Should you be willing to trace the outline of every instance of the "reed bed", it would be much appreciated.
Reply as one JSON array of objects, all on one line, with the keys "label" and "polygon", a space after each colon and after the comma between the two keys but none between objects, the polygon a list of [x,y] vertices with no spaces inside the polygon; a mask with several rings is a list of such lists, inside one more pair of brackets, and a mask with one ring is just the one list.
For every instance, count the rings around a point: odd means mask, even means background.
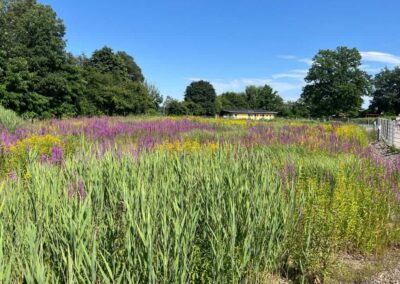
[{"label": "reed bed", "polygon": [[279,125],[260,123],[253,124],[187,118],[179,119],[124,120],[101,118],[95,119],[47,122],[11,133],[1,133],[3,147],[1,163],[0,204],[0,283],[247,283],[262,282],[264,273],[280,274],[298,281],[309,282],[323,279],[336,256],[342,252],[369,255],[381,253],[400,242],[399,209],[399,162],[387,163],[368,148],[365,131],[353,125],[311,125],[305,124]]}]

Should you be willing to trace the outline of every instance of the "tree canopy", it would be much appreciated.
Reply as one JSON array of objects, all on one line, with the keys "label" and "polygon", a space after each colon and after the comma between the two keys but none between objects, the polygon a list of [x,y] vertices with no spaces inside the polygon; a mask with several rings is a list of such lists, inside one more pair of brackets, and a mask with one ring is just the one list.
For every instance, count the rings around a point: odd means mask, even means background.
[{"label": "tree canopy", "polygon": [[372,95],[372,100],[369,109],[373,112],[397,115],[400,113],[400,67],[397,67],[392,70],[386,68],[376,75],[374,79],[374,89]]},{"label": "tree canopy", "polygon": [[[148,83],[134,57],[124,51],[116,51],[106,46],[95,50],[91,56],[75,56],[66,52],[66,26],[50,6],[41,4],[34,0],[0,0],[0,104],[26,117],[35,118],[66,117],[84,115],[120,115],[154,113],[159,111],[163,98],[158,89],[153,85]],[[299,100],[295,102],[285,102],[271,86],[248,86],[244,92],[226,92],[217,96],[212,84],[203,80],[191,83],[186,89],[183,103],[171,98],[164,104],[166,114],[213,116],[222,109],[244,108],[277,111],[284,116],[328,116],[340,114],[355,115],[359,112],[363,101],[362,96],[373,95],[370,111],[391,114],[400,114],[400,66],[393,70],[385,69],[374,77],[372,89],[370,76],[360,69],[361,63],[361,55],[356,48],[338,47],[334,50],[320,50],[316,55],[305,79],[306,84]]]},{"label": "tree canopy", "polygon": [[241,108],[246,109],[248,108],[248,104],[246,99],[246,95],[243,93],[230,92],[226,92],[221,94],[218,98],[220,104],[220,108],[225,109],[234,109]]},{"label": "tree canopy", "polygon": [[258,87],[256,86],[248,86],[245,92],[249,108],[254,109],[260,109],[272,111],[281,111],[283,106],[283,99],[279,96],[277,91],[275,91],[268,85]]},{"label": "tree canopy", "polygon": [[369,75],[360,69],[361,63],[361,56],[356,48],[339,47],[334,50],[320,50],[317,55],[313,58],[313,62],[305,79],[307,84],[303,89],[301,96],[302,100],[308,108],[312,115],[317,116],[326,116],[335,115],[341,113],[352,114],[356,114],[361,107],[363,101],[362,97],[370,94],[371,87]]},{"label": "tree canopy", "polygon": [[[216,111],[215,107],[216,93],[214,87],[210,83],[206,81],[200,80],[201,81],[192,82],[186,89],[184,98],[185,102],[189,103],[190,101],[192,109],[196,109],[196,115],[204,115],[211,116],[215,115]],[[197,104],[199,106],[194,106],[193,104]]]},{"label": "tree canopy", "polygon": [[115,52],[107,46],[95,51],[91,57],[87,58],[83,56],[75,57],[65,51],[66,43],[64,38],[66,29],[63,23],[50,6],[40,4],[34,0],[0,0],[0,102],[4,107],[9,108],[26,117],[37,117],[41,118],[86,115],[122,115],[155,112],[162,101],[162,97],[156,88],[147,84],[140,68],[129,54],[123,51]]},{"label": "tree canopy", "polygon": [[282,112],[284,108],[284,103],[283,99],[279,95],[277,91],[273,90],[271,86],[267,85],[262,86],[247,86],[244,93],[228,92],[224,93],[219,96],[217,100],[221,109],[256,109],[273,111]]}]

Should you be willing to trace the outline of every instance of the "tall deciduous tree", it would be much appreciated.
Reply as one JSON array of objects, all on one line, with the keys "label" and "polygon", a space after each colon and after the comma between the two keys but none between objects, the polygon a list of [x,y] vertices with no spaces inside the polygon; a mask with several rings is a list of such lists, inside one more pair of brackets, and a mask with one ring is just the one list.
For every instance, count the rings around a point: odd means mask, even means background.
[{"label": "tall deciduous tree", "polygon": [[185,97],[184,96],[185,102],[191,102],[199,105],[201,109],[201,113],[198,115],[204,115],[211,116],[215,115],[216,111],[215,103],[216,97],[216,93],[214,87],[210,83],[206,81],[201,80],[199,81],[193,82],[186,88]]},{"label": "tall deciduous tree", "polygon": [[220,104],[222,109],[236,109],[240,108],[244,109],[248,108],[248,104],[246,100],[246,96],[244,93],[228,92],[224,92],[226,93],[222,93],[219,97]]},{"label": "tall deciduous tree", "polygon": [[124,51],[120,51],[116,54],[121,60],[125,67],[128,74],[129,78],[136,82],[144,82],[145,79],[142,73],[142,69],[138,66],[134,60],[134,58],[125,52]]},{"label": "tall deciduous tree", "polygon": [[170,115],[187,115],[189,111],[184,103],[177,100],[169,96],[168,96],[165,101],[163,107],[165,111],[165,114]]},{"label": "tall deciduous tree", "polygon": [[28,117],[54,117],[103,114],[118,115],[142,113],[156,110],[162,99],[157,89],[144,83],[144,77],[139,66],[135,62],[133,58],[125,52],[114,53],[112,49],[107,47],[98,50],[88,59],[83,56],[76,58],[65,51],[65,26],[50,6],[40,4],[35,0],[0,0],[0,104]]},{"label": "tall deciduous tree", "polygon": [[154,85],[147,82],[144,83],[144,84],[146,88],[150,103],[151,104],[147,107],[150,109],[154,111],[158,111],[163,101],[163,97],[160,92],[158,88]]},{"label": "tall deciduous tree", "polygon": [[114,53],[112,49],[108,47],[104,47],[100,49],[95,51],[87,63],[88,66],[94,68],[98,72],[104,74],[108,73],[112,73],[118,76],[124,76],[128,77],[128,71],[126,66],[122,58]]},{"label": "tall deciduous tree", "polygon": [[265,85],[260,87],[254,86],[248,86],[245,91],[246,95],[247,101],[249,108],[256,109],[261,109],[273,111],[280,111],[283,105],[283,99],[279,96],[277,91],[274,91],[269,85]]},{"label": "tall deciduous tree", "polygon": [[[75,94],[68,92],[67,79],[65,44],[64,36],[65,28],[62,21],[50,7],[39,4],[34,0],[10,0],[7,4],[3,1],[2,17],[0,23],[0,48],[1,52],[0,67],[3,73],[2,90],[0,94],[0,102],[6,107],[12,108],[20,114],[45,117],[58,116],[66,109],[75,114],[74,107],[70,102]],[[58,107],[63,104],[63,111]]]},{"label": "tall deciduous tree", "polygon": [[[90,58],[83,64],[85,68],[84,75],[86,83],[86,87],[82,97],[79,103],[79,108],[82,114],[89,115],[97,115],[101,114],[110,115],[117,115],[140,114],[157,110],[158,105],[162,102],[162,98],[158,91],[155,87],[142,82],[143,76],[138,66],[134,72],[132,70],[134,63],[133,58],[124,52],[114,53],[112,49],[104,46],[101,50],[96,50]],[[129,72],[141,73],[139,78]]]},{"label": "tall deciduous tree", "polygon": [[370,94],[371,87],[369,75],[360,69],[361,63],[361,56],[356,48],[339,47],[334,50],[320,50],[317,55],[313,58],[313,62],[305,79],[307,83],[303,90],[301,97],[313,116],[328,116],[343,113],[352,115],[357,113],[361,107],[363,101],[362,97]]},{"label": "tall deciduous tree", "polygon": [[386,68],[376,75],[374,79],[374,90],[372,94],[372,101],[370,106],[370,110],[374,112],[384,113],[389,114],[396,114],[396,115],[400,113],[400,67],[397,67],[392,70]]}]

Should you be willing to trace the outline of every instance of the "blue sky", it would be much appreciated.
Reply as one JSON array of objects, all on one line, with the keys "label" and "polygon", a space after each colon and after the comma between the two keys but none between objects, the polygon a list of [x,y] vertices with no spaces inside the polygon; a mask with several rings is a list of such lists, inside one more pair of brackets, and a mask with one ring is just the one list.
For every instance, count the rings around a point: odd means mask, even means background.
[{"label": "blue sky", "polygon": [[400,64],[400,26],[397,21],[400,10],[400,1],[396,0],[273,0],[241,0],[222,1],[218,0],[121,0],[117,1],[93,0],[40,0],[41,3],[50,4],[64,21],[67,28],[68,50],[77,55],[84,53],[89,56],[94,50],[106,45],[116,50],[124,50],[131,54],[139,65],[148,81],[156,85],[163,95],[181,99],[187,86],[192,80],[203,79],[212,82],[218,93],[225,91],[240,91],[250,84],[261,85],[267,83],[277,90],[285,100],[294,100],[299,97],[311,59],[321,49],[333,49],[341,45],[358,48],[363,55],[363,68],[372,74],[386,66],[390,68]]}]

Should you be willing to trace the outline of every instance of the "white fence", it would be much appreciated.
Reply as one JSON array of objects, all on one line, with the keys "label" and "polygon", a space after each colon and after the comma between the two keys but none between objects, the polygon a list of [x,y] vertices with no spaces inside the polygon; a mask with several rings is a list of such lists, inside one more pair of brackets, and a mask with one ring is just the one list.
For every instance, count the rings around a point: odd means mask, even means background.
[{"label": "white fence", "polygon": [[400,125],[396,123],[396,121],[389,120],[387,119],[383,119],[379,118],[378,120],[379,138],[379,139],[384,141],[387,145],[392,146],[399,148],[400,148]]}]

